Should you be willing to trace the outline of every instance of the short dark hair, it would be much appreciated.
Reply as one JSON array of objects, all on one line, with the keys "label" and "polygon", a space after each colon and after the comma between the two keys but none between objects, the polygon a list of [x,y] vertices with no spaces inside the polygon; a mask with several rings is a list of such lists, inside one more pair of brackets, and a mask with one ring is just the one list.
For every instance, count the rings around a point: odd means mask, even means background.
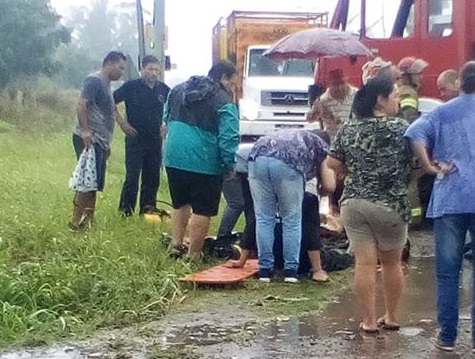
[{"label": "short dark hair", "polygon": [[237,71],[235,65],[231,62],[227,60],[221,60],[216,63],[216,64],[212,66],[208,73],[208,77],[209,77],[215,81],[220,81],[223,74],[228,79],[230,79]]},{"label": "short dark hair", "polygon": [[355,96],[352,109],[357,119],[370,118],[374,116],[374,111],[379,95],[387,99],[394,89],[395,84],[393,80],[390,76],[382,75],[369,79],[367,83],[358,90]]},{"label": "short dark hair", "polygon": [[471,94],[475,93],[475,61],[469,61],[463,65],[460,71],[459,78],[460,78],[461,88],[463,92],[467,94]]},{"label": "short dark hair", "polygon": [[121,61],[121,60],[126,61],[126,57],[122,52],[116,51],[110,51],[104,58],[102,64],[102,66],[104,66],[109,63],[115,63]]},{"label": "short dark hair", "polygon": [[151,63],[154,64],[158,64],[160,63],[157,57],[153,55],[145,55],[142,60],[141,63],[141,67],[144,68],[149,64]]}]

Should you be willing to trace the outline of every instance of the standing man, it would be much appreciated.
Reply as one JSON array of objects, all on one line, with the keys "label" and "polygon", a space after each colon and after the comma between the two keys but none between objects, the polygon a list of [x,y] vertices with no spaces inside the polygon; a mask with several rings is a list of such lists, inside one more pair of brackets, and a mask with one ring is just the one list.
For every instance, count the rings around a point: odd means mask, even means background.
[{"label": "standing man", "polygon": [[158,80],[160,65],[156,56],[148,55],[143,58],[141,65],[141,78],[128,81],[114,92],[115,103],[125,102],[126,118],[122,117],[118,112],[117,116],[119,125],[125,134],[125,155],[126,177],[121,194],[119,208],[123,215],[127,217],[132,215],[135,209],[139,185],[139,180],[141,176],[139,214],[157,213],[156,203],[160,179],[160,170],[162,154],[162,142],[160,130],[162,124],[163,108],[170,90],[168,86]]},{"label": "standing man", "polygon": [[[180,256],[188,252],[188,257],[196,261],[200,259],[204,240],[208,232],[211,217],[217,215],[221,196],[223,175],[226,179],[234,175],[235,158],[239,140],[239,122],[237,108],[232,101],[232,87],[237,78],[235,65],[228,61],[219,61],[210,70],[207,77],[193,76],[187,81],[175,87],[170,93],[168,100],[164,119],[168,128],[164,161],[167,173],[173,208],[171,220],[173,243],[173,255]],[[184,246],[184,236],[187,228],[190,236],[188,250]]]},{"label": "standing man", "polygon": [[[465,241],[468,231],[475,231],[475,168],[474,164],[475,152],[473,141],[475,134],[475,60],[465,64],[460,71],[461,96],[440,106],[426,116],[424,121],[416,121],[408,129],[405,135],[410,139],[415,153],[419,157],[421,164],[426,171],[436,176],[428,209],[427,216],[434,219],[437,291],[437,312],[440,331],[436,344],[437,348],[446,351],[453,351],[456,339],[459,315],[459,288]],[[475,306],[472,304],[472,348],[475,349]],[[475,246],[475,241],[472,241],[472,252]]]},{"label": "standing man", "polygon": [[324,129],[329,135],[332,142],[342,123],[349,119],[354,97],[356,93],[357,89],[349,84],[347,82],[342,69],[336,69],[328,72],[328,87],[323,95],[315,100],[310,111],[307,115],[307,120],[310,122],[320,121],[322,129]]},{"label": "standing man", "polygon": [[428,65],[428,63],[422,59],[411,57],[405,57],[399,61],[398,65],[401,75],[399,86],[400,108],[400,116],[410,122],[410,123],[419,117],[419,97],[418,92],[422,84],[422,75],[423,71]]},{"label": "standing man", "polygon": [[441,95],[441,99],[445,102],[457,97],[459,95],[458,72],[452,69],[449,69],[444,71],[438,76],[437,81],[437,86]]},{"label": "standing man", "polygon": [[[357,89],[349,84],[346,79],[342,69],[336,69],[328,72],[328,88],[322,96],[314,102],[311,109],[307,115],[307,120],[310,122],[320,121],[321,126],[328,134],[332,142],[343,123],[347,121],[350,116],[354,98],[356,94]],[[329,196],[329,201],[330,215],[339,216],[340,207],[339,202],[344,188],[343,179],[343,174],[337,174],[336,190]]]},{"label": "standing man", "polygon": [[[126,57],[120,52],[112,51],[107,54],[102,63],[102,69],[98,72],[87,76],[84,82],[77,106],[77,122],[73,134],[73,144],[78,160],[85,147],[93,147],[95,151],[98,191],[102,191],[105,183],[106,162],[110,152],[110,145],[114,128],[116,108],[113,99],[110,87],[110,82],[119,80],[125,69]],[[85,229],[91,225],[94,215],[96,200],[96,191],[90,192],[75,192],[73,215],[68,227],[75,231]]]}]

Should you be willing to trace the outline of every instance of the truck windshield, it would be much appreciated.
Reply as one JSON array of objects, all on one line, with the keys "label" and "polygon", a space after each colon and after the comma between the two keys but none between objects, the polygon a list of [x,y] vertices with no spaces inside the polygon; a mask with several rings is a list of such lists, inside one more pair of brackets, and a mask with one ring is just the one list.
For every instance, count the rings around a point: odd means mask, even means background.
[{"label": "truck windshield", "polygon": [[315,61],[311,60],[293,59],[278,61],[274,61],[262,55],[266,49],[251,49],[249,53],[249,77],[258,76],[294,77],[312,77],[315,69]]}]

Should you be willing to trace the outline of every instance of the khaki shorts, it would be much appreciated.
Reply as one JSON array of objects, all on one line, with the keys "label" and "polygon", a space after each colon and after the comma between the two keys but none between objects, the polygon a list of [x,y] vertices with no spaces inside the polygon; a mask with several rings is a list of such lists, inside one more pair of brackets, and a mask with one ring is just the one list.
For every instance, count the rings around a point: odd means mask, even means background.
[{"label": "khaki shorts", "polygon": [[407,237],[408,224],[402,219],[401,215],[386,205],[377,204],[367,200],[359,199],[346,199],[341,205],[341,218],[350,242],[350,250],[354,250],[358,246],[374,243],[379,251],[390,251],[404,248]]}]

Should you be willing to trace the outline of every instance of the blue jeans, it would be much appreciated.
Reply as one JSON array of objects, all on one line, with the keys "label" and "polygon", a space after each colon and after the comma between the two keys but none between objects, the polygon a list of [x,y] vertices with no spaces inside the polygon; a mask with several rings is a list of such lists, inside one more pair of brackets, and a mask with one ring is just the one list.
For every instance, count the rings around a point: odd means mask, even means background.
[{"label": "blue jeans", "polygon": [[301,236],[302,203],[304,191],[304,176],[280,160],[272,157],[260,156],[254,161],[249,162],[249,180],[254,206],[256,218],[256,230],[259,264],[259,269],[272,271],[274,267],[274,256],[273,252],[274,238],[274,229],[276,222],[276,215],[278,211],[282,219],[283,239],[284,270],[290,275],[297,274],[299,263]]},{"label": "blue jeans", "polygon": [[[437,310],[438,322],[440,329],[440,338],[445,342],[452,343],[456,341],[459,313],[459,293],[460,275],[462,266],[465,240],[468,232],[474,233],[475,229],[475,214],[457,214],[453,215],[446,215],[440,218],[434,219],[434,228],[436,248],[436,267],[437,289]],[[472,303],[472,337],[475,345],[475,307]],[[475,271],[474,271],[472,287],[473,294],[475,294]],[[472,241],[472,250],[475,254],[475,242]]]},{"label": "blue jeans", "polygon": [[236,176],[235,178],[228,180],[223,180],[223,194],[226,201],[226,207],[223,214],[218,231],[217,237],[227,236],[231,235],[234,228],[239,217],[244,210],[244,199],[241,186],[241,181],[240,177]]}]

